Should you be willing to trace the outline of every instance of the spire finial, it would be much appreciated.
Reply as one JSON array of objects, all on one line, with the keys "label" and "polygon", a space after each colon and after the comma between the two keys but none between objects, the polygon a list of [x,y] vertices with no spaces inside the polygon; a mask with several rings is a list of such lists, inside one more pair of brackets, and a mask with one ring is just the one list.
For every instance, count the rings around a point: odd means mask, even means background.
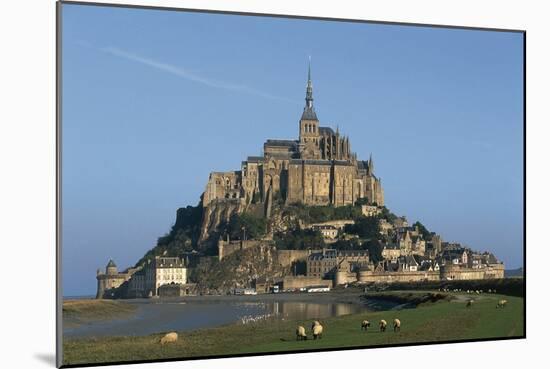
[{"label": "spire finial", "polygon": [[309,55],[308,73],[308,81],[311,81],[311,55]]}]

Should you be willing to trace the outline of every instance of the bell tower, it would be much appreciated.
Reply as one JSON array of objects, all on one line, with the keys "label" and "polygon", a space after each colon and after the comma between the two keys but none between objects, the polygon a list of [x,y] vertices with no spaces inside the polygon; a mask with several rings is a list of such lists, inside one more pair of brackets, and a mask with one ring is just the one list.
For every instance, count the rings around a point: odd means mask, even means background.
[{"label": "bell tower", "polygon": [[320,141],[319,122],[313,104],[313,89],[311,77],[311,59],[308,68],[308,77],[306,89],[306,95],[305,99],[306,103],[300,120],[299,129],[299,141],[301,156],[308,159],[319,159],[321,154],[319,148]]},{"label": "bell tower", "polygon": [[315,138],[319,136],[319,121],[316,115],[315,110],[313,106],[313,88],[311,78],[311,62],[308,67],[308,78],[306,90],[306,95],[305,99],[306,103],[303,113],[300,120],[300,143],[305,143],[311,141]]}]

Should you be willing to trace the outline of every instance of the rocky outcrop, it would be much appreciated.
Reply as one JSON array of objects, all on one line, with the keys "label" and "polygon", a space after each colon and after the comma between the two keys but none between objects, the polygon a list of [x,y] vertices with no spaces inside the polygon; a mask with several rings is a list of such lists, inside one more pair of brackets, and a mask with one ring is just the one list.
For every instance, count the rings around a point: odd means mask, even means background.
[{"label": "rocky outcrop", "polygon": [[266,242],[250,248],[239,250],[226,257],[220,262],[213,258],[207,262],[198,266],[195,276],[198,286],[202,291],[209,290],[216,290],[221,292],[225,292],[236,287],[251,287],[256,279],[263,278],[270,280],[282,277],[290,273],[290,267],[283,267],[279,261],[277,251],[271,242]]},{"label": "rocky outcrop", "polygon": [[199,249],[204,250],[215,246],[217,241],[233,215],[242,213],[245,209],[245,203],[240,199],[226,199],[222,200],[214,200],[204,208],[199,240],[198,243]]}]

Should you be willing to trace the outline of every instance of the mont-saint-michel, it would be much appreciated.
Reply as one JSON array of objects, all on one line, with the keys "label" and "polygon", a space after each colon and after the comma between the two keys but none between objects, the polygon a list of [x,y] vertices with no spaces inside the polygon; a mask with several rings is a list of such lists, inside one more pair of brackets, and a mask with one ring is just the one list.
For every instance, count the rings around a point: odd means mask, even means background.
[{"label": "mont-saint-michel", "polygon": [[384,192],[381,178],[376,175],[373,155],[364,161],[352,150],[351,139],[337,127],[322,126],[315,108],[311,68],[308,68],[304,110],[297,124],[298,139],[267,139],[263,145],[263,155],[249,156],[241,164],[240,170],[225,172],[211,172],[198,205],[179,209],[171,233],[159,238],[157,245],[132,267],[119,271],[114,261],[110,260],[105,270],[97,270],[97,298],[165,297],[204,294],[252,294],[289,291],[326,291],[340,286],[470,280],[499,279],[504,278],[504,264],[488,251],[476,251],[457,242],[445,242],[444,236],[430,231],[420,221],[410,224],[405,216],[397,216],[384,206]]},{"label": "mont-saint-michel", "polygon": [[[59,212],[62,304],[58,304],[60,365],[69,366],[174,360],[280,353],[313,352],[312,358],[324,357],[321,351],[525,337],[525,281],[521,267],[524,257],[522,101],[524,40],[519,33],[310,19],[95,6],[62,3],[62,122]],[[394,362],[394,356],[381,352],[381,362]]]}]

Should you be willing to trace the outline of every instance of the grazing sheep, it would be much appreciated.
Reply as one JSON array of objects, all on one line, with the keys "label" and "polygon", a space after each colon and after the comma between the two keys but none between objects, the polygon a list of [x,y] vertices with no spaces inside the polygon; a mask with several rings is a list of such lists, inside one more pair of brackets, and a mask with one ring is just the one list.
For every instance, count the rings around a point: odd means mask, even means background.
[{"label": "grazing sheep", "polygon": [[394,332],[396,332],[400,331],[401,324],[400,320],[396,318],[395,320],[394,318],[394,327],[393,325]]},{"label": "grazing sheep", "polygon": [[170,343],[175,342],[178,340],[178,334],[175,332],[170,332],[163,336],[160,340],[160,344]]},{"label": "grazing sheep", "polygon": [[305,328],[302,326],[298,326],[296,329],[296,340],[307,340],[307,336]]},{"label": "grazing sheep", "polygon": [[380,325],[380,330],[381,332],[385,332],[387,326],[387,322],[384,320],[380,320],[379,327]]},{"label": "grazing sheep", "polygon": [[313,330],[315,326],[320,325],[321,325],[319,321],[315,320],[316,321],[313,321],[311,328]]},{"label": "grazing sheep", "polygon": [[312,330],[313,332],[313,338],[314,340],[318,338],[321,339],[322,337],[323,330],[323,326],[321,324],[317,324],[316,326],[315,324]]},{"label": "grazing sheep", "polygon": [[370,322],[367,320],[363,320],[361,324],[361,329],[367,331],[370,326]]},{"label": "grazing sheep", "polygon": [[504,308],[507,304],[507,300],[503,300],[505,299],[501,300],[497,303],[496,307],[499,308]]},{"label": "grazing sheep", "polygon": [[471,307],[474,301],[475,300],[471,299],[467,301],[466,307]]}]

